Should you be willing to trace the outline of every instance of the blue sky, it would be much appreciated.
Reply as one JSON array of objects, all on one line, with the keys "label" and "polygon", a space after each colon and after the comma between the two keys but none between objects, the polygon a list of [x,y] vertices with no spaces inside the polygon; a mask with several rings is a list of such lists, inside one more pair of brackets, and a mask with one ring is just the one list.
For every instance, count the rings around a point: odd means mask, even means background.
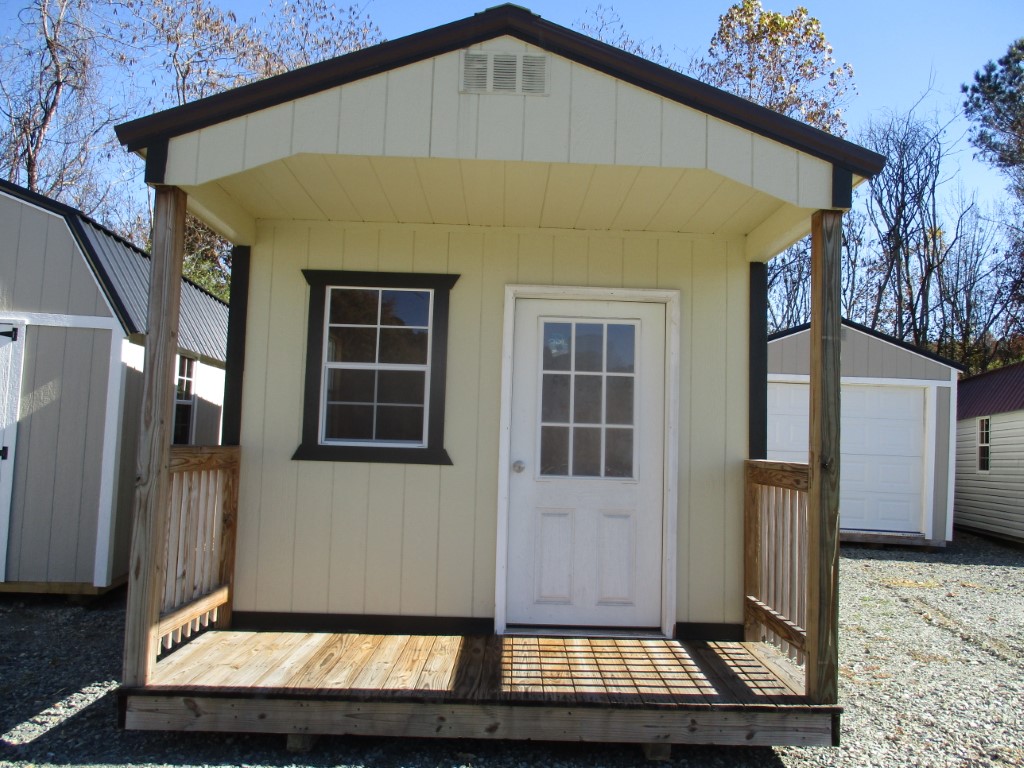
[{"label": "blue sky", "polygon": [[[960,88],[986,61],[1003,56],[1012,40],[1024,34],[1024,0],[761,0],[766,8],[786,12],[801,3],[821,22],[824,33],[833,46],[836,59],[853,65],[857,92],[846,110],[851,139],[870,118],[889,109],[905,110],[920,101],[917,112],[924,117],[935,113],[943,123],[953,119],[961,104]],[[692,54],[704,52],[730,0],[631,0],[601,0],[605,7],[613,6],[631,35],[652,44],[660,44],[673,60],[687,62]],[[449,0],[435,3],[422,0],[358,0],[389,40],[469,16],[497,4],[497,0]],[[954,145],[954,158],[966,189],[978,189],[981,199],[991,201],[1003,198],[1004,183],[999,175],[971,158],[972,152],[965,138]],[[575,28],[598,3],[593,0],[523,0],[519,3],[552,22]],[[267,6],[266,0],[220,0],[242,16],[258,16]],[[961,119],[950,126],[949,139],[961,139],[968,125]]]}]

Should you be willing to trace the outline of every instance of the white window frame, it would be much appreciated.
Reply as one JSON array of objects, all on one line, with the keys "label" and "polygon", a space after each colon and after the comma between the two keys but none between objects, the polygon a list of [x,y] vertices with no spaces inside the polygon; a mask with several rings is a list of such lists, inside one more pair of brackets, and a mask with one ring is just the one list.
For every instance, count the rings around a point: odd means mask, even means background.
[{"label": "white window frame", "polygon": [[[402,448],[425,448],[428,443],[432,344],[434,340],[434,330],[432,326],[435,292],[429,288],[397,288],[384,285],[371,286],[328,285],[326,289],[323,323],[323,341],[321,353],[321,397],[319,407],[319,445],[391,447]],[[325,436],[327,417],[328,377],[331,370],[405,371],[424,372],[423,417],[421,423],[421,439],[417,441],[406,441],[367,439],[331,439]],[[379,358],[381,329],[392,327],[427,331],[426,364],[358,363],[332,362],[328,360],[329,335],[330,329],[338,327],[373,328],[377,330],[377,347],[375,357]],[[378,291],[377,320],[375,325],[330,323],[331,292],[336,290]],[[387,326],[381,324],[382,297],[384,291],[399,292],[428,293],[427,326]],[[374,431],[375,433],[377,404],[376,398],[372,404],[374,412]]]},{"label": "white window frame", "polygon": [[[176,435],[178,420],[178,405],[189,405],[188,433],[186,441],[182,443],[174,443],[180,445],[192,445],[195,436],[196,404],[196,365],[198,361],[194,358],[184,355],[179,355],[177,359],[175,383],[174,417],[172,431],[172,435]],[[179,389],[183,381],[187,382],[190,395],[186,398],[179,397]],[[182,375],[181,368],[184,361],[186,369],[186,375]]]},{"label": "white window frame", "polygon": [[[989,473],[991,468],[991,416],[986,416],[977,418],[976,433],[977,437],[976,460],[976,466],[979,473]],[[985,448],[984,468],[982,465],[982,449]],[[983,434],[985,439],[982,440]]]}]

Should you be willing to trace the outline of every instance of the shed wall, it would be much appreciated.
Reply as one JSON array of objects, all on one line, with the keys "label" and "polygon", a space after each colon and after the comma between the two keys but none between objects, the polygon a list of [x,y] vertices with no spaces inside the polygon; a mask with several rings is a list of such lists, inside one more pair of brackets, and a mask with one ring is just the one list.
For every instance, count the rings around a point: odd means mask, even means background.
[{"label": "shed wall", "polygon": [[111,331],[101,330],[27,326],[8,552],[7,581],[93,583],[100,486],[100,477]]},{"label": "shed wall", "polygon": [[[921,379],[948,382],[950,378],[950,367],[916,353],[848,327],[843,327],[841,341],[841,376],[846,377],[908,379]],[[768,346],[768,373],[798,375],[809,375],[809,332],[803,331],[771,341]]]},{"label": "shed wall", "polygon": [[[747,344],[749,270],[740,241],[665,236],[427,226],[260,222],[252,259],[242,423],[242,458],[236,582],[236,609],[258,611],[490,617],[494,615],[500,390],[504,288],[508,284],[667,288],[681,291],[680,392],[677,621],[741,623],[743,462],[747,447]],[[302,396],[308,295],[301,268],[459,273],[451,298],[445,442],[453,467],[291,461],[301,436]]]},{"label": "shed wall", "polygon": [[990,470],[986,473],[977,470],[977,419],[973,418],[957,422],[957,458],[954,506],[954,521],[957,525],[1024,542],[1024,411],[1009,412],[990,416]]}]

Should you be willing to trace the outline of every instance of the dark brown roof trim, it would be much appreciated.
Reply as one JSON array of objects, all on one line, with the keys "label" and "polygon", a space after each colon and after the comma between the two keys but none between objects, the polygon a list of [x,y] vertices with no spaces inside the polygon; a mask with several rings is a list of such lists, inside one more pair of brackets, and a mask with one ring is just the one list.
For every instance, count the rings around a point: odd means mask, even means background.
[{"label": "dark brown roof trim", "polygon": [[886,161],[883,156],[674,71],[548,21],[515,5],[502,5],[455,22],[361,50],[125,123],[115,128],[120,142],[133,152],[177,136],[331,88],[457,50],[506,34],[700,111],[822,159],[854,174],[870,178],[880,171]]},{"label": "dark brown roof trim", "polygon": [[[889,343],[939,363],[953,368],[961,372],[965,370],[965,366],[928,350],[922,349],[911,344],[843,317],[842,325],[864,333],[875,338]],[[793,327],[773,333],[768,336],[768,343],[808,330],[810,326],[808,322]]]}]

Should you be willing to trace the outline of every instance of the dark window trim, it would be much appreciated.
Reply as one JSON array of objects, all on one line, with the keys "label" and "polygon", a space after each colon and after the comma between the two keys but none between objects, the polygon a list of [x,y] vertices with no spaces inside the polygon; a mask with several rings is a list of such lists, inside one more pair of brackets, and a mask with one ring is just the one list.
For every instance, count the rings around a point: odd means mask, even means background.
[{"label": "dark window trim", "polygon": [[[310,288],[303,414],[302,441],[292,458],[299,460],[451,465],[452,461],[444,447],[444,432],[448,323],[450,291],[460,275],[421,273],[397,273],[331,270],[301,270]],[[319,438],[325,296],[328,286],[339,286],[430,289],[434,290],[433,313],[431,318],[430,403],[426,447],[416,448],[339,445],[322,445]]]}]

